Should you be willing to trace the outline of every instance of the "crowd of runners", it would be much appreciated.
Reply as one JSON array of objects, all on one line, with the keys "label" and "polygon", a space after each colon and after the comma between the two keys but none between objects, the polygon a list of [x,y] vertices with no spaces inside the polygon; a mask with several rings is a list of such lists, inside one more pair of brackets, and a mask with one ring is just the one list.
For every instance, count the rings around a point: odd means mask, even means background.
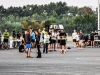
[{"label": "crowd of runners", "polygon": [[[24,33],[22,34],[18,31],[17,34],[15,30],[14,30],[12,34],[13,40],[13,41],[17,39],[19,39],[19,40],[21,39],[20,43],[19,46],[17,44],[17,47],[15,43],[13,46],[13,48],[18,47],[19,50],[19,52],[24,52],[26,53],[26,57],[29,58],[34,58],[31,55],[32,49],[35,48],[37,52],[37,58],[41,58],[41,52],[40,48],[43,46],[43,51],[42,53],[46,53],[47,54],[49,52],[54,51],[58,51],[56,50],[60,49],[60,51],[63,55],[64,52],[65,54],[68,49],[68,47],[66,47],[67,36],[64,30],[59,30],[55,32],[55,30],[53,29],[48,30],[50,31],[46,31],[46,30],[44,27],[43,30],[40,29],[36,30],[35,30],[31,28],[29,29],[24,30]],[[75,29],[72,34],[73,44],[74,47],[78,47],[78,49],[82,49],[90,44],[91,47],[94,47],[94,40],[97,39],[98,33],[97,31],[94,32],[92,31],[89,36],[87,33],[87,35],[83,34],[82,30],[81,29],[78,33]],[[2,45],[3,49],[9,49],[9,37],[10,35],[8,31],[7,30],[6,28],[4,33],[3,31],[3,34],[0,34],[0,48]],[[1,39],[2,35],[4,38],[3,37],[3,42],[2,44]],[[42,38],[43,41],[41,41],[41,36]],[[20,37],[22,36],[22,38]]]}]

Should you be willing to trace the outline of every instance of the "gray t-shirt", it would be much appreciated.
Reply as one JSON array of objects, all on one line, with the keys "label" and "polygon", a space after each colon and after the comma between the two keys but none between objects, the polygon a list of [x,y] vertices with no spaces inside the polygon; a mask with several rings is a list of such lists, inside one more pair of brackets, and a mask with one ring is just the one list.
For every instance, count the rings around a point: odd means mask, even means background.
[{"label": "gray t-shirt", "polygon": [[30,44],[31,42],[31,38],[30,34],[25,34],[25,40],[26,44]]}]

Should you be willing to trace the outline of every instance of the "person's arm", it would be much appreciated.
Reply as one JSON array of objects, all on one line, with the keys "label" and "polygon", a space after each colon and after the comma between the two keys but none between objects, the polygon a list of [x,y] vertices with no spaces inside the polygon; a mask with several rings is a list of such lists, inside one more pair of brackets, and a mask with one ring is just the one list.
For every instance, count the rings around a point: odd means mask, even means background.
[{"label": "person's arm", "polygon": [[26,43],[24,38],[22,38],[23,43],[25,44]]},{"label": "person's arm", "polygon": [[65,34],[65,39],[67,36],[65,32]]},{"label": "person's arm", "polygon": [[6,36],[4,31],[3,36],[4,38]]},{"label": "person's arm", "polygon": [[7,36],[9,39],[9,35],[10,36],[9,31]]},{"label": "person's arm", "polygon": [[72,34],[72,40],[73,38],[73,32]]},{"label": "person's arm", "polygon": [[59,34],[60,40],[62,38],[61,33]]}]

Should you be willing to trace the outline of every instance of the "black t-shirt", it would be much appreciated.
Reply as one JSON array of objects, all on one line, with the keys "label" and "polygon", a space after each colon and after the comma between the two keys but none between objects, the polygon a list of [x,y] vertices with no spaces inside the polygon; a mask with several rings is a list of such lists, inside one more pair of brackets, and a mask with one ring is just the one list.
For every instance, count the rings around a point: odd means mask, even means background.
[{"label": "black t-shirt", "polygon": [[59,36],[67,36],[65,32],[64,33],[60,33]]},{"label": "black t-shirt", "polygon": [[61,39],[64,35],[66,37],[67,36],[65,32],[63,34],[62,31],[59,35]]},{"label": "black t-shirt", "polygon": [[25,39],[25,34],[23,34],[23,38]]},{"label": "black t-shirt", "polygon": [[51,35],[51,32],[48,32],[49,35]]},{"label": "black t-shirt", "polygon": [[20,39],[21,35],[20,33],[17,33],[17,38]]},{"label": "black t-shirt", "polygon": [[94,33],[91,33],[90,36],[90,38],[94,38]]},{"label": "black t-shirt", "polygon": [[87,34],[86,36],[85,34],[84,39],[88,40],[89,36]]},{"label": "black t-shirt", "polygon": [[30,34],[25,34],[25,40],[26,44],[30,44],[31,42],[31,38]]},{"label": "black t-shirt", "polygon": [[39,36],[38,34],[39,41],[40,39],[41,33],[38,32]]},{"label": "black t-shirt", "polygon": [[16,37],[16,33],[14,31],[12,35],[13,37],[14,39]]},{"label": "black t-shirt", "polygon": [[38,45],[40,41],[39,37],[40,36],[36,35],[36,45]]}]

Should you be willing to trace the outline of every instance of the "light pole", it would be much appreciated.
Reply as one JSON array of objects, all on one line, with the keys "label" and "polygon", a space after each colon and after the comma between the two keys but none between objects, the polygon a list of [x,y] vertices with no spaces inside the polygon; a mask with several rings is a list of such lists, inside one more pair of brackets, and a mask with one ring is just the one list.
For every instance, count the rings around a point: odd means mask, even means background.
[{"label": "light pole", "polygon": [[99,6],[100,2],[99,4],[100,1],[98,0],[98,30],[100,30],[100,18],[99,20],[100,16],[100,8]]}]

